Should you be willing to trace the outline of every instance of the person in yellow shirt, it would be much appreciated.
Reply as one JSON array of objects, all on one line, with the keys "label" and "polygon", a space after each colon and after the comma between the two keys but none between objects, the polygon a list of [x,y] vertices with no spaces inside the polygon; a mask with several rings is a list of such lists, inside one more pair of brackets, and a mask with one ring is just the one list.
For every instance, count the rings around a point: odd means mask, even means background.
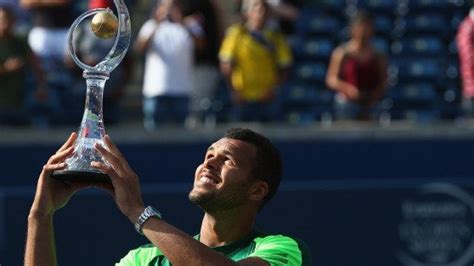
[{"label": "person in yellow shirt", "polygon": [[283,81],[287,71],[293,60],[291,51],[284,35],[278,31],[264,27],[271,11],[265,0],[244,0],[242,8],[245,21],[231,26],[227,31],[219,53],[221,72],[228,78],[232,93],[233,102],[236,107],[235,111],[236,119],[246,121],[253,120],[268,121],[275,112],[274,100],[277,88]]}]

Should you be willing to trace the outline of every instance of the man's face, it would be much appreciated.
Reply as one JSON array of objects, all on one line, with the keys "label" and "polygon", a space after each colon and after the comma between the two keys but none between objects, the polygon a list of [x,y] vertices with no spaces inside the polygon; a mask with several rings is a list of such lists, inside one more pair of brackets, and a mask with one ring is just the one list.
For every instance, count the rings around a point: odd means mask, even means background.
[{"label": "man's face", "polygon": [[252,171],[255,163],[256,153],[255,147],[243,141],[225,138],[223,138],[211,145],[206,154],[203,163],[197,167],[195,174],[194,185],[192,190],[189,194],[189,199],[208,212],[231,209],[243,205],[249,201],[249,189],[253,183]]},{"label": "man's face", "polygon": [[258,28],[262,28],[265,24],[267,19],[268,13],[268,12],[267,8],[263,2],[263,0],[254,0],[256,1],[252,1],[251,5],[249,8],[247,15],[248,22]]},{"label": "man's face", "polygon": [[168,15],[170,11],[172,3],[172,1],[168,0],[161,0],[163,1],[159,1],[156,6],[154,16],[155,20],[159,22],[160,21],[164,20]]}]

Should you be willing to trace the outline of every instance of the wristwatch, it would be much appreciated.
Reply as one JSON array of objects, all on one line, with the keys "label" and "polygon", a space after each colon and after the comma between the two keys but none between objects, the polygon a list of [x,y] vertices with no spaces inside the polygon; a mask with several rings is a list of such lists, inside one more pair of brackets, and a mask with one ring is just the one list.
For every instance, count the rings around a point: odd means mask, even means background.
[{"label": "wristwatch", "polygon": [[135,228],[138,233],[143,235],[142,228],[143,224],[151,217],[156,217],[160,219],[162,218],[162,216],[160,212],[155,209],[151,206],[147,206],[138,218],[136,223],[135,224]]}]

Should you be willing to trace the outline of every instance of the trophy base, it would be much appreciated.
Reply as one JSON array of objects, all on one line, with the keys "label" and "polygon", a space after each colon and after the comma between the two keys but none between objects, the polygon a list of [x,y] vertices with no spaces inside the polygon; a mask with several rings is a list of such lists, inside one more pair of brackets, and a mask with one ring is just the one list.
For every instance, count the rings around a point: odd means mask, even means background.
[{"label": "trophy base", "polygon": [[52,177],[59,180],[71,182],[76,182],[97,183],[109,183],[111,182],[110,178],[107,174],[95,172],[82,171],[64,170],[57,170],[52,173],[51,176]]}]

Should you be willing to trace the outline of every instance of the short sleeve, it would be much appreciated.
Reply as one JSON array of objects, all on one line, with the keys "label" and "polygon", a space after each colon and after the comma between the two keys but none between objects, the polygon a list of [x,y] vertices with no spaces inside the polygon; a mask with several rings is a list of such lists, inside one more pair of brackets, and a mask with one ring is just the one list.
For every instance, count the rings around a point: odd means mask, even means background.
[{"label": "short sleeve", "polygon": [[129,266],[136,265],[136,261],[135,261],[137,256],[136,255],[134,251],[131,251],[117,263],[116,262],[115,266]]},{"label": "short sleeve", "polygon": [[224,62],[229,62],[233,60],[234,58],[234,54],[235,48],[237,44],[241,29],[240,30],[240,26],[235,25],[233,26],[232,26],[227,30],[226,35],[222,43],[219,53],[219,59]]},{"label": "short sleeve", "polygon": [[148,39],[154,32],[157,26],[157,22],[151,19],[147,21],[146,21],[142,27],[141,28],[138,34],[138,39]]},{"label": "short sleeve", "polygon": [[115,264],[115,266],[134,266],[147,265],[157,257],[162,255],[161,251],[157,248],[152,245],[153,244],[149,244],[140,247],[136,249],[129,251],[127,255],[121,259],[118,263]]},{"label": "short sleeve", "polygon": [[278,66],[281,68],[285,68],[290,66],[292,64],[293,60],[292,52],[286,40],[284,35],[280,33],[279,32],[276,36],[276,53]]},{"label": "short sleeve", "polygon": [[256,239],[256,247],[253,253],[250,254],[249,257],[257,257],[266,261],[272,266],[293,266],[302,265],[302,253],[297,242],[292,238],[280,235],[275,235]]}]

